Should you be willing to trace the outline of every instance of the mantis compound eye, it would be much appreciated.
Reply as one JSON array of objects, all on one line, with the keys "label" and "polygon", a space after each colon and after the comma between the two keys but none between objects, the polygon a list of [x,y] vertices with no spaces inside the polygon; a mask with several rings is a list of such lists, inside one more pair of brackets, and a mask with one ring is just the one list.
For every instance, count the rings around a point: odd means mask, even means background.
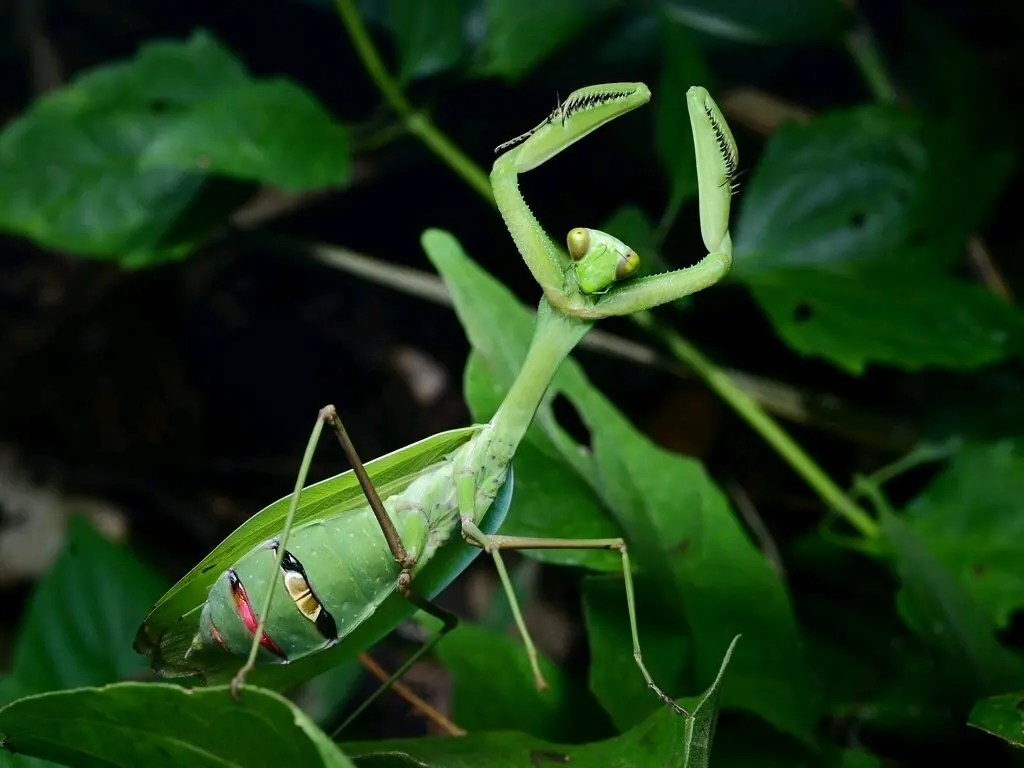
[{"label": "mantis compound eye", "polygon": [[590,230],[582,227],[571,229],[567,236],[567,244],[569,253],[572,259],[578,262],[586,255],[590,248],[591,243]]},{"label": "mantis compound eye", "polygon": [[627,279],[633,276],[639,268],[640,264],[640,257],[633,249],[627,248],[626,252],[619,254],[615,272],[615,280],[619,281]]}]

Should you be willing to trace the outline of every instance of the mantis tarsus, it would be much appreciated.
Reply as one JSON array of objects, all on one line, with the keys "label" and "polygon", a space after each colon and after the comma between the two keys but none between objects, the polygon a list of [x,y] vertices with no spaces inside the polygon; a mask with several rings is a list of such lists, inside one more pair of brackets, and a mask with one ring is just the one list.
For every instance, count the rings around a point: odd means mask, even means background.
[{"label": "mantis tarsus", "polygon": [[[139,629],[135,648],[150,655],[154,667],[166,674],[202,674],[248,655],[232,682],[236,694],[257,663],[292,664],[340,645],[358,631],[374,638],[391,630],[397,620],[385,609],[400,598],[442,620],[442,631],[411,656],[372,699],[396,680],[456,624],[456,618],[429,600],[482,550],[492,557],[540,689],[546,688],[534,645],[515,597],[501,554],[506,549],[601,548],[620,552],[635,660],[648,686],[666,704],[682,715],[689,714],[656,685],[644,664],[637,629],[634,591],[627,545],[623,539],[545,539],[502,536],[496,532],[510,505],[513,481],[511,462],[560,364],[598,318],[641,311],[680,298],[718,282],[732,265],[728,215],[738,159],[730,129],[706,89],[693,86],[687,95],[698,173],[701,228],[708,255],[693,267],[635,279],[640,256],[614,236],[581,226],[568,232],[565,250],[547,235],[519,193],[518,174],[536,168],[600,126],[650,101],[650,91],[643,83],[615,83],[577,89],[535,128],[501,146],[490,177],[497,205],[520,252],[544,293],[531,346],[519,375],[489,423],[434,436],[371,463],[364,468],[333,406],[323,408],[311,436],[293,494],[256,513],[164,596]],[[353,469],[304,489],[312,453],[325,424],[334,430]]]}]

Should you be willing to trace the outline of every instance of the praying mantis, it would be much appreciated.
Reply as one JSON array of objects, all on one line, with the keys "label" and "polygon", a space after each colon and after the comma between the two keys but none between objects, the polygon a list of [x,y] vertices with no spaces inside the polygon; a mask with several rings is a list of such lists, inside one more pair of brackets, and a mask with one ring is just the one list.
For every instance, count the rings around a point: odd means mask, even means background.
[{"label": "praying mantis", "polygon": [[[160,599],[138,630],[134,647],[164,676],[201,676],[207,683],[231,677],[236,696],[246,680],[280,688],[298,683],[375,643],[417,608],[442,620],[442,628],[392,675],[374,697],[395,681],[457,624],[456,617],[431,601],[483,551],[493,559],[539,689],[546,687],[536,650],[518,604],[501,553],[506,550],[568,548],[613,550],[620,553],[634,660],[647,685],[660,700],[684,717],[690,714],[658,686],[644,664],[638,632],[633,581],[627,545],[623,539],[552,539],[503,536],[498,531],[510,508],[514,484],[512,460],[558,368],[597,319],[647,310],[713,285],[728,273],[732,258],[729,215],[738,162],[737,147],[722,113],[704,87],[694,86],[686,93],[698,177],[701,232],[708,254],[692,267],[638,279],[639,255],[612,235],[582,226],[568,232],[565,250],[547,235],[519,192],[518,175],[540,166],[597,128],[647,103],[652,95],[644,83],[612,83],[575,90],[533,129],[499,146],[490,178],[497,206],[519,251],[543,292],[533,339],[518,376],[491,421],[435,435],[363,465],[333,405],[321,410],[309,439],[292,494],[269,505],[240,526]],[[304,488],[313,453],[325,426],[333,429],[353,469]]]}]

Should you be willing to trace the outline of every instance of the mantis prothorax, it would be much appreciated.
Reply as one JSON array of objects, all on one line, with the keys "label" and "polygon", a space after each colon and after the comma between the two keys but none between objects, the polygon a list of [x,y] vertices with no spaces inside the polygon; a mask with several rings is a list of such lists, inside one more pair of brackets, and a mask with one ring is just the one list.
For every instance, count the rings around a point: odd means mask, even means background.
[{"label": "mantis prothorax", "polygon": [[[323,670],[326,659],[355,654],[382,637],[417,607],[442,619],[444,626],[437,637],[414,654],[390,679],[395,680],[456,624],[456,618],[429,601],[482,550],[491,555],[508,598],[539,688],[545,687],[534,646],[515,597],[500,553],[507,549],[595,548],[616,550],[621,556],[634,659],[650,689],[680,714],[688,714],[656,685],[643,662],[637,629],[634,591],[626,542],[619,538],[588,540],[509,537],[495,533],[508,511],[512,493],[512,459],[561,363],[598,317],[631,313],[672,301],[717,282],[732,263],[728,216],[737,156],[732,136],[715,103],[703,88],[691,88],[687,96],[698,170],[702,232],[709,254],[693,267],[635,280],[640,257],[617,238],[593,229],[575,228],[567,236],[568,254],[546,234],[518,192],[517,174],[537,167],[605,123],[649,101],[650,91],[641,82],[590,86],[574,92],[534,129],[503,146],[510,148],[495,161],[491,179],[498,207],[521,254],[544,291],[530,352],[504,401],[488,423],[439,434],[363,466],[333,406],[323,408],[311,435],[293,493],[255,514],[173,587],[157,604],[139,630],[135,644],[163,674],[204,674],[213,679],[248,656],[233,681],[236,692],[258,661],[263,669],[302,668],[303,676],[279,677],[292,683]],[[304,489],[312,453],[326,424],[334,430],[353,469]]]}]

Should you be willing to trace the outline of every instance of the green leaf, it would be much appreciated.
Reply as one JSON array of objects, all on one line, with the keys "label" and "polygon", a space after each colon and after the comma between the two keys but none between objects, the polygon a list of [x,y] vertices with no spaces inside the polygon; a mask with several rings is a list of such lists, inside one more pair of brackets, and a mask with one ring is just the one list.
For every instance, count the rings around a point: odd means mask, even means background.
[{"label": "green leaf", "polygon": [[[521,444],[514,459],[516,483],[514,512],[502,527],[502,533],[515,536],[569,538],[606,538],[619,536],[619,529],[605,512],[597,495],[589,484],[560,460],[547,455],[530,443]],[[600,550],[535,550],[528,554],[536,560],[564,565],[585,567],[600,571],[621,573],[621,559],[618,553]]]},{"label": "green leaf", "polygon": [[[630,729],[657,708],[658,703],[641,674],[632,653],[632,644],[623,579],[588,575],[583,582],[583,610],[590,650],[589,683],[594,695],[611,718],[617,729],[623,731]],[[664,687],[684,679],[694,656],[693,642],[686,630],[674,616],[666,616],[669,607],[649,594],[646,581],[637,581],[636,609],[639,637],[645,665],[655,681]],[[670,689],[666,692],[671,695],[676,692]]]},{"label": "green leaf", "polygon": [[152,140],[175,122],[175,111],[192,101],[245,82],[241,66],[206,34],[197,33],[182,43],[151,43],[142,47],[134,60],[98,67],[34,102],[28,110],[0,132],[0,185],[6,192],[0,199],[0,229],[31,238],[41,245],[92,256],[117,256],[130,264],[179,257],[188,251],[202,232],[174,230],[176,223],[198,201],[205,179],[200,174],[178,170],[141,170],[136,160]]},{"label": "green leaf", "polygon": [[[548,399],[542,404],[524,442],[549,450],[593,489],[628,542],[633,563],[645,574],[662,576],[660,588],[672,617],[682,613],[693,634],[698,682],[704,684],[715,676],[720,651],[736,633],[748,636],[749,651],[736,660],[725,700],[727,706],[747,708],[801,739],[810,740],[818,709],[809,685],[797,628],[785,588],[774,571],[746,535],[723,495],[696,461],[655,447],[587,380],[581,368],[569,358],[555,375],[548,398],[559,392],[573,404],[591,435],[592,449],[576,444],[557,423]],[[522,365],[535,321],[508,290],[467,257],[451,234],[431,229],[423,235],[424,249],[450,288],[457,313],[475,350],[485,359],[493,384],[469,390],[487,392],[490,407],[494,392],[506,392]],[[652,667],[673,669],[676,661],[649,659]],[[633,722],[658,706],[651,696],[648,710],[632,712]],[[614,637],[616,652],[623,652],[618,637]]]},{"label": "green leaf", "polygon": [[133,651],[126,639],[131,637],[139,618],[159,596],[165,586],[159,577],[130,553],[105,539],[83,518],[76,516],[71,519],[64,549],[37,587],[27,609],[18,633],[13,654],[10,678],[4,681],[4,699],[48,691],[112,682],[140,672],[145,668],[145,660]]},{"label": "green leaf", "polygon": [[881,266],[839,272],[811,269],[788,269],[759,274],[748,279],[749,287],[782,339],[799,354],[824,358],[850,373],[861,374],[869,363],[889,365],[904,370],[915,371],[930,367],[973,369],[1019,354],[1024,348],[1024,314],[983,287],[924,270],[898,269]]},{"label": "green leaf", "polygon": [[1005,740],[1014,747],[1024,748],[1024,695],[1018,693],[995,696],[976,702],[969,716],[968,725],[979,729]]},{"label": "green leaf", "polygon": [[994,638],[995,627],[984,611],[964,590],[954,577],[947,572],[921,539],[901,518],[882,505],[880,512],[883,532],[892,548],[902,586],[897,596],[897,607],[904,622],[939,654],[952,696],[965,699],[995,693],[1024,683],[1024,666]]},{"label": "green leaf", "polygon": [[672,20],[708,35],[740,43],[758,44],[835,39],[851,21],[851,14],[842,3],[834,0],[776,0],[770,4],[759,0],[661,0],[666,14]]},{"label": "green leaf", "polygon": [[574,768],[606,768],[610,766],[661,766],[665,768],[703,768],[707,766],[718,715],[717,702],[719,690],[737,638],[729,646],[714,683],[702,696],[688,704],[694,717],[684,718],[663,706],[634,729],[611,739],[584,745],[553,744],[524,734],[509,732],[476,732],[464,737],[363,742],[343,745],[347,754],[358,760],[361,767],[390,764],[453,768],[505,768],[509,766],[540,766],[569,764]]},{"label": "green leaf", "polygon": [[[694,42],[692,35],[686,28],[674,23],[662,22],[662,69],[657,92],[659,96],[655,105],[656,143],[658,154],[671,182],[670,207],[674,215],[685,202],[697,194],[697,177],[691,126],[686,99],[688,87],[697,84],[712,89],[712,79],[703,55]],[[638,246],[632,245],[639,253]]]},{"label": "green leaf", "polygon": [[[608,502],[617,511],[631,543],[653,535],[663,556],[661,563],[641,562],[653,580],[669,585],[674,597],[663,599],[662,609],[682,611],[691,629],[698,680],[706,680],[714,672],[721,647],[741,631],[747,639],[743,652],[733,663],[723,705],[752,711],[780,728],[810,743],[819,705],[804,663],[803,648],[790,601],[777,573],[755,547],[729,507],[724,494],[712,483],[698,462],[658,448],[637,434],[610,430],[594,439]],[[634,679],[609,680],[605,689],[595,691],[602,703],[617,702],[612,714],[618,725],[635,722],[641,707],[642,678],[635,674]],[[607,624],[591,627],[591,646],[608,643],[622,650],[622,639],[606,633]],[[626,709],[618,697],[626,691],[633,691],[634,704]],[[653,521],[655,530],[649,531],[643,520]],[[680,656],[682,649],[678,644],[673,656]]]},{"label": "green leaf", "polygon": [[214,173],[296,189],[346,180],[348,171],[346,134],[309,95],[285,81],[254,81],[240,63],[206,33],[198,32],[186,41],[148,43],[133,59],[97,67],[37,101],[0,133],[0,185],[6,192],[0,199],[0,229],[30,238],[40,245],[93,257],[116,258],[127,267],[145,266],[186,255],[251,195],[253,186],[210,176]]},{"label": "green leaf", "polygon": [[196,103],[188,111],[152,140],[139,156],[140,169],[165,169],[196,170],[274,185],[290,191],[298,191],[347,182],[350,172],[347,133],[306,91],[288,80],[277,79],[268,81],[251,81]]},{"label": "green leaf", "polygon": [[427,4],[420,0],[388,0],[388,23],[397,44],[399,61],[397,78],[404,83],[438,74],[454,66],[461,56],[464,48],[463,13],[463,0],[434,0]]},{"label": "green leaf", "polygon": [[1020,513],[1020,501],[1024,496],[1024,459],[1012,440],[993,444],[967,444],[959,451],[948,467],[906,510],[905,521],[930,549],[949,572],[954,574],[974,601],[986,609],[997,626],[1007,628],[1015,611],[1024,608],[1024,571],[1021,567],[1021,553],[1024,549],[1024,518]]},{"label": "green leaf", "polygon": [[[472,624],[462,623],[438,644],[437,653],[452,676],[452,719],[469,732],[489,730],[517,730],[545,740],[578,742],[599,735],[608,722],[586,689],[581,690],[563,671],[544,656],[540,657],[541,670],[549,687],[547,691],[538,691],[524,646],[518,634],[512,637],[494,633]],[[507,600],[500,589],[495,600]]]},{"label": "green leaf", "polygon": [[547,0],[483,0],[487,29],[476,69],[480,75],[502,77],[511,81],[519,80],[565,44],[582,33],[613,6],[612,0],[561,0],[555,4]]},{"label": "green leaf", "polygon": [[188,766],[218,768],[253,766],[324,766],[328,768],[351,768],[353,764],[298,708],[281,696],[259,688],[247,687],[238,701],[232,699],[228,686],[191,690],[168,684],[123,683],[99,688],[85,688],[24,698],[0,709],[0,730],[6,737],[5,746],[12,751],[72,765],[107,766]]},{"label": "green leaf", "polygon": [[982,223],[1011,167],[1007,154],[978,147],[974,133],[965,138],[958,129],[891,106],[870,105],[823,114],[805,123],[787,123],[774,133],[742,195],[742,203],[734,228],[735,257],[732,276],[746,281],[759,274],[794,267],[881,264],[903,268],[916,267],[943,268],[960,260],[967,235]]}]

